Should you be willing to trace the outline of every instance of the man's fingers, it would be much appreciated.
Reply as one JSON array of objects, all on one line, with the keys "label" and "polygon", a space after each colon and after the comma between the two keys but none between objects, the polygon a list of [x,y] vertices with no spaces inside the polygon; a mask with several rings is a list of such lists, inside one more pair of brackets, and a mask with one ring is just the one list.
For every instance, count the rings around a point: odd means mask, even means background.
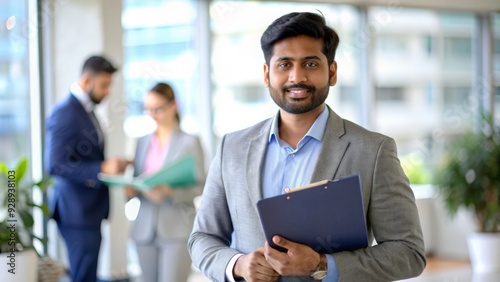
[{"label": "man's fingers", "polygon": [[275,281],[279,276],[279,274],[266,262],[267,265],[259,265],[261,266],[257,268],[255,272],[255,278],[259,279],[263,281]]},{"label": "man's fingers", "polygon": [[278,236],[272,237],[273,243],[288,250],[286,253],[276,250],[266,243],[265,246],[265,258],[269,263],[280,275],[287,276],[300,276],[310,274],[317,266],[320,260],[320,255],[307,246],[299,244]]},{"label": "man's fingers", "polygon": [[260,248],[249,254],[241,256],[236,262],[234,270],[234,274],[237,276],[244,277],[248,281],[275,281],[279,278],[279,274],[273,269],[264,256],[265,250],[264,248]]},{"label": "man's fingers", "polygon": [[275,244],[281,247],[288,249],[293,248],[295,245],[295,243],[277,235],[274,235],[272,239]]},{"label": "man's fingers", "polygon": [[261,252],[263,253],[259,252],[257,257],[256,260],[259,265],[262,266],[263,272],[261,273],[267,274],[271,274],[275,272],[275,271],[271,265],[266,259],[265,254],[264,256],[264,251]]},{"label": "man's fingers", "polygon": [[287,253],[282,252],[277,250],[272,247],[266,242],[265,245],[265,253],[264,253],[266,260],[272,259],[273,260],[283,260],[287,258],[288,257]]}]

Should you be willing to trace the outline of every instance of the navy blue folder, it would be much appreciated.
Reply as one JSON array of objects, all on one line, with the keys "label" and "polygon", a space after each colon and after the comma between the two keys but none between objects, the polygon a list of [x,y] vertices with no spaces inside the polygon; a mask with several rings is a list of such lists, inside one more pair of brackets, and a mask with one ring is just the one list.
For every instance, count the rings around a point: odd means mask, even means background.
[{"label": "navy blue folder", "polygon": [[319,253],[333,253],[343,251],[349,251],[367,247],[368,245],[366,222],[364,213],[362,193],[359,175],[355,175],[333,181],[329,181],[321,185],[260,200],[257,205],[261,221],[267,241],[273,247],[281,251],[287,251],[271,242],[274,235],[278,235],[295,242],[307,245]]}]

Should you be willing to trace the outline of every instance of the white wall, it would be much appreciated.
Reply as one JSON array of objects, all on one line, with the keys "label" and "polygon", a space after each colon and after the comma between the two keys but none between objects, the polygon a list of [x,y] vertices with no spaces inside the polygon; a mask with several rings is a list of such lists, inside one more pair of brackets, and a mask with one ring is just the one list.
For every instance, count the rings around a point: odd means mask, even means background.
[{"label": "white wall", "polygon": [[50,26],[49,33],[50,31],[50,46],[44,46],[49,48],[51,57],[50,59],[51,71],[50,75],[52,79],[51,83],[54,93],[51,93],[53,103],[63,99],[67,96],[70,84],[72,83],[79,77],[84,60],[91,54],[98,53],[102,50],[103,44],[102,29],[103,21],[101,15],[101,1],[95,0],[84,1],[80,0],[73,1],[61,0],[50,0],[50,5],[44,5],[44,13],[49,14],[50,25],[43,25],[44,30]]}]

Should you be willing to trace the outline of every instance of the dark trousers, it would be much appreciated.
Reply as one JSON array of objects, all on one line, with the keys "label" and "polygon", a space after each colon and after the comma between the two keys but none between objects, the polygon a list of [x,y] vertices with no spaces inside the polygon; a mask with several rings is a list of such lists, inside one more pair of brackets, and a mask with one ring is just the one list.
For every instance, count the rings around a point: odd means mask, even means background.
[{"label": "dark trousers", "polygon": [[101,235],[100,226],[84,227],[65,226],[58,223],[58,228],[66,243],[70,265],[70,276],[72,282],[97,282],[97,271],[99,251],[101,242]]}]

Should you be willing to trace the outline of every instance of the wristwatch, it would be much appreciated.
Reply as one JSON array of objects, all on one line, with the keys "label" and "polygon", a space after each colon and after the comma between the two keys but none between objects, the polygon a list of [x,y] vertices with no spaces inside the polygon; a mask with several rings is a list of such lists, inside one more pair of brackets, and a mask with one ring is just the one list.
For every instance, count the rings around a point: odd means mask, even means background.
[{"label": "wristwatch", "polygon": [[312,278],[319,281],[325,279],[327,275],[327,269],[326,256],[322,255],[321,254],[320,261],[320,262],[316,270],[311,274],[311,278]]}]

